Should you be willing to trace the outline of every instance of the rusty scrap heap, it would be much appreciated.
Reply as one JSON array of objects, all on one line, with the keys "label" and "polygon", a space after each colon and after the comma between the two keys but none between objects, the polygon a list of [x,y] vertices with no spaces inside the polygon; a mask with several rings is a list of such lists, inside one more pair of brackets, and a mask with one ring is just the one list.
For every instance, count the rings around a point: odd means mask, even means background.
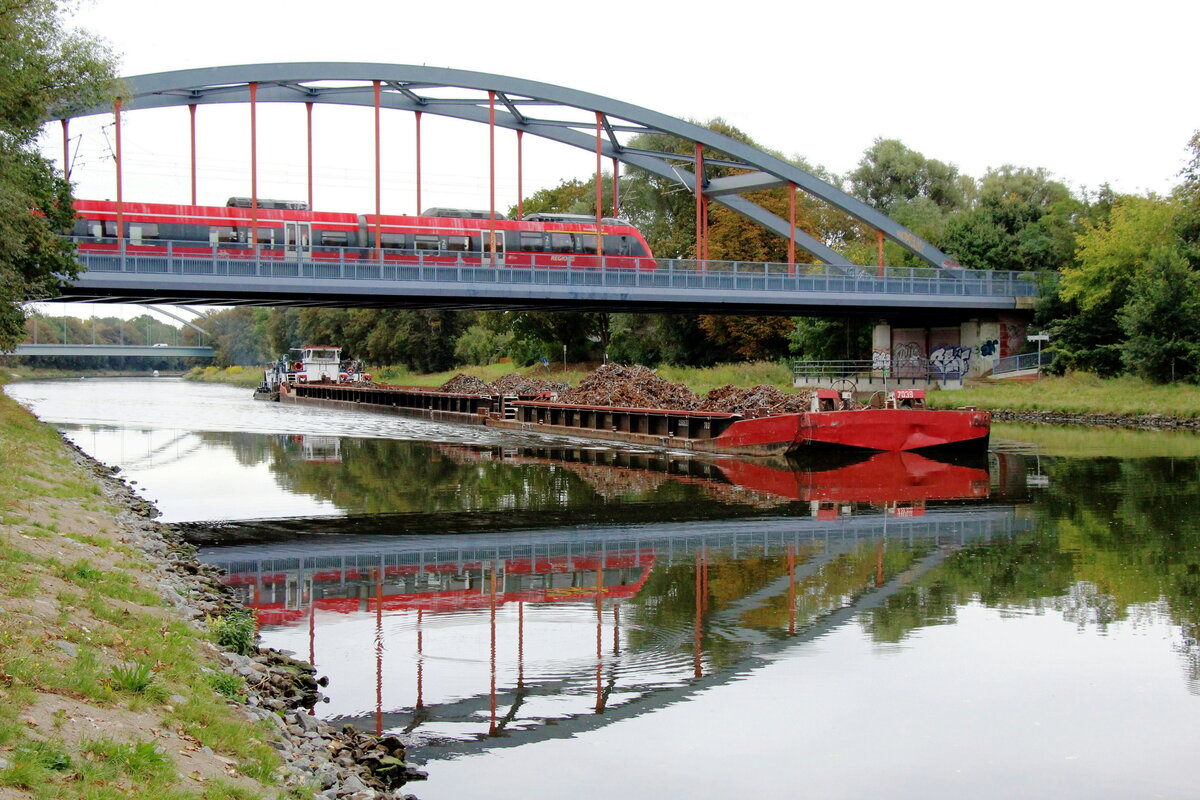
[{"label": "rusty scrap heap", "polygon": [[486,383],[478,377],[459,373],[440,387],[438,391],[449,393],[486,395],[491,394]]},{"label": "rusty scrap heap", "polygon": [[684,385],[670,382],[658,376],[651,370],[642,366],[626,366],[607,364],[597,369],[582,380],[577,387],[569,391],[560,398],[560,402],[581,405],[610,406],[632,408],[653,408],[679,410],[693,410],[699,405],[700,399]]},{"label": "rusty scrap heap", "polygon": [[737,388],[732,385],[726,385],[711,390],[700,405],[699,410],[741,414],[744,418],[752,418],[774,414],[791,413],[799,413],[809,410],[812,396],[811,390],[791,394],[783,392],[774,386],[762,385],[749,388]]},{"label": "rusty scrap heap", "polygon": [[536,395],[549,392],[560,394],[570,389],[568,384],[519,374],[514,372],[486,384],[482,379],[462,373],[457,374],[439,388],[440,392],[463,394],[475,394],[487,396],[496,395]]},{"label": "rusty scrap heap", "polygon": [[492,393],[504,395],[535,395],[545,393],[562,394],[568,391],[570,387],[567,383],[559,382],[528,376],[524,376],[519,373],[513,372],[494,381],[488,386]]},{"label": "rusty scrap heap", "polygon": [[666,380],[647,367],[607,364],[590,373],[573,389],[566,384],[512,373],[489,384],[476,377],[460,373],[439,388],[441,392],[467,394],[531,396],[549,392],[557,395],[557,402],[579,405],[707,411],[738,414],[748,418],[807,411],[811,402],[811,390],[790,394],[768,384],[743,389],[728,385],[714,389],[702,399],[684,385]]}]

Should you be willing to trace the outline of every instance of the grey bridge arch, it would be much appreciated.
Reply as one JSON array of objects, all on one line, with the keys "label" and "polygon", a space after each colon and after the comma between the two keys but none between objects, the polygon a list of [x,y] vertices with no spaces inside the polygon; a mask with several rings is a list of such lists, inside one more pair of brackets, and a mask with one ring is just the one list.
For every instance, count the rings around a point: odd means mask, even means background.
[{"label": "grey bridge arch", "polygon": [[[603,130],[602,155],[682,185],[690,192],[695,188],[695,156],[627,148],[618,141],[617,133],[664,133],[720,151],[729,159],[704,159],[705,164],[748,170],[744,174],[701,180],[703,195],[788,239],[790,223],[741,195],[748,192],[792,185],[866,223],[934,267],[958,267],[951,258],[890,218],[832,185],[779,158],[698,125],[662,113],[603,96],[546,83],[495,74],[425,66],[370,63],[302,62],[215,67],[148,74],[124,78],[127,89],[122,105],[124,110],[250,102],[250,84],[257,84],[257,102],[296,102],[374,107],[374,81],[381,81],[380,107],[442,116],[489,124],[489,91],[496,93],[495,125],[591,151],[595,151],[595,119],[579,121],[564,115],[538,116],[556,109],[583,111],[601,115]],[[795,244],[825,264],[850,266],[850,261],[817,239],[796,228]],[[64,109],[54,118],[63,119],[113,112],[111,106]],[[438,97],[433,92],[440,89],[474,90],[484,93],[482,97]],[[360,82],[356,85],[330,85],[339,82]],[[678,165],[692,163],[692,171]]]}]

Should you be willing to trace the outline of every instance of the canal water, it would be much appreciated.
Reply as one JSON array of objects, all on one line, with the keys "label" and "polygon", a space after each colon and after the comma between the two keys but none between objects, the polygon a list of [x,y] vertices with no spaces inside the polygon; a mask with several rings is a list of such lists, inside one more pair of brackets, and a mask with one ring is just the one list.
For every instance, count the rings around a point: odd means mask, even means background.
[{"label": "canal water", "polygon": [[330,680],[322,718],[404,735],[431,779],[411,788],[423,798],[760,797],[1195,797],[1193,758],[1200,739],[1200,438],[1186,434],[996,426],[988,456],[950,463],[906,454],[788,464],[651,452],[356,413],[255,402],[247,390],[172,379],[12,383],[4,389],[101,461],[113,464],[194,541],[259,615],[264,642],[311,659]]}]

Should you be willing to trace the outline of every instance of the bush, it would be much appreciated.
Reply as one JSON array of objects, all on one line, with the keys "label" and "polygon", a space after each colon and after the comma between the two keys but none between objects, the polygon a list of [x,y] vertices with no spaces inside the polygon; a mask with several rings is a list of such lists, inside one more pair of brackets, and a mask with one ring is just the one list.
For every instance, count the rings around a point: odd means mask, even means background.
[{"label": "bush", "polygon": [[212,627],[218,646],[244,656],[249,655],[256,650],[257,630],[255,613],[248,609],[242,609],[229,612],[228,614],[213,621]]},{"label": "bush", "polygon": [[239,375],[243,373],[243,367],[238,365],[227,367],[226,371],[228,375]]}]

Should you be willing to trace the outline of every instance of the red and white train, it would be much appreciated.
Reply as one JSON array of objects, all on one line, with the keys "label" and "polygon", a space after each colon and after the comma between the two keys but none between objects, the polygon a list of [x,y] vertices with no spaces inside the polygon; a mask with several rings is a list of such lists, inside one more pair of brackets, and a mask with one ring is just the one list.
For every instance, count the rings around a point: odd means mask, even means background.
[{"label": "red and white train", "polygon": [[77,200],[74,233],[81,252],[115,252],[124,237],[127,254],[163,255],[169,241],[172,253],[182,256],[254,257],[253,239],[257,233],[259,259],[363,260],[454,265],[464,262],[509,267],[566,267],[654,268],[655,264],[649,247],[639,231],[623,219],[603,218],[601,227],[603,259],[597,256],[595,219],[585,215],[533,214],[520,221],[500,218],[490,223],[487,212],[432,207],[419,216],[404,216],[321,212],[310,211],[304,202],[261,200],[255,212],[246,198],[232,198],[222,207],[122,202],[121,211],[122,232],[117,230],[117,204],[112,201]]}]

